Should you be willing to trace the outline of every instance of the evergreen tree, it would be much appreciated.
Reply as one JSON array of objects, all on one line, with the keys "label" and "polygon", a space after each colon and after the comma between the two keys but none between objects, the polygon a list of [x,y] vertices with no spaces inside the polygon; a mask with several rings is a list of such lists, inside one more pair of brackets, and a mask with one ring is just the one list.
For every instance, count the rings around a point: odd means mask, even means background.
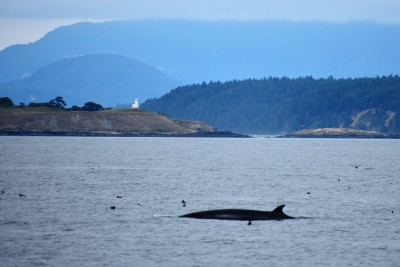
[{"label": "evergreen tree", "polygon": [[12,100],[8,97],[0,97],[0,106],[3,107],[10,107],[14,106],[14,104]]},{"label": "evergreen tree", "polygon": [[86,102],[82,108],[82,110],[87,111],[97,111],[104,110],[103,106],[94,102]]},{"label": "evergreen tree", "polygon": [[65,109],[66,104],[67,105],[63,98],[64,97],[59,96],[54,99],[50,100],[50,102],[49,102],[54,108],[59,109]]}]

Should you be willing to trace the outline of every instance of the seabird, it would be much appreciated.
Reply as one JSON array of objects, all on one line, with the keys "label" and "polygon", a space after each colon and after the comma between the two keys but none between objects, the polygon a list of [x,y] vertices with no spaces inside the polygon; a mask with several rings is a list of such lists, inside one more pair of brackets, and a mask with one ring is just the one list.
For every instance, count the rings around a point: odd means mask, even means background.
[{"label": "seabird", "polygon": [[116,207],[115,206],[111,206],[110,209],[115,209]]}]

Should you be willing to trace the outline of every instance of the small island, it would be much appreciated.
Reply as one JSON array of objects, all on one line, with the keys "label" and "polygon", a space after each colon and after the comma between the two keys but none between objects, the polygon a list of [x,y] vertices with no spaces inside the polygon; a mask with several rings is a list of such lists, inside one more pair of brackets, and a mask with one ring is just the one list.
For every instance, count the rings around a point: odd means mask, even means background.
[{"label": "small island", "polygon": [[94,111],[76,111],[54,110],[46,108],[2,108],[0,114],[0,135],[35,136],[103,136],[126,137],[238,137],[247,137],[247,136],[225,131],[220,131],[203,122],[195,121],[180,120],[174,119],[162,114],[137,110],[122,109]]},{"label": "small island", "polygon": [[101,136],[124,137],[228,137],[240,138],[248,136],[225,131],[220,131],[203,122],[197,121],[179,120],[171,118],[165,115],[153,112],[148,112],[137,108],[127,109],[105,109],[93,102],[87,102],[83,108],[74,107],[70,109],[57,108],[57,105],[46,104],[17,107],[12,105],[0,107],[0,135],[17,136]]},{"label": "small island", "polygon": [[83,107],[73,106],[70,108],[66,108],[66,103],[62,97],[59,96],[47,102],[41,103],[31,103],[27,106],[22,103],[16,107],[9,97],[0,97],[0,136],[95,136],[130,137],[228,137],[241,138],[249,136],[234,133],[227,131],[220,131],[203,122],[198,121],[180,120],[171,118],[163,114],[141,110],[137,99],[135,99],[131,109],[119,109],[103,108],[102,105],[92,102],[86,102]]},{"label": "small island", "polygon": [[278,137],[283,138],[363,138],[384,139],[396,139],[400,138],[400,134],[389,134],[372,131],[359,130],[346,128],[321,128],[317,129],[306,129],[289,134]]}]

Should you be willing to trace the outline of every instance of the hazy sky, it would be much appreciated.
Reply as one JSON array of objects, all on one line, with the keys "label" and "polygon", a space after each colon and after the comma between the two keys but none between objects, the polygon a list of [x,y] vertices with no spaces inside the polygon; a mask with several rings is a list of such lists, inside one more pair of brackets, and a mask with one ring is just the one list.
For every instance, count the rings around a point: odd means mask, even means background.
[{"label": "hazy sky", "polygon": [[33,42],[40,38],[49,31],[59,26],[66,25],[82,21],[97,21],[131,19],[158,19],[165,18],[172,19],[176,18],[212,20],[275,20],[343,22],[356,21],[370,21],[388,24],[400,24],[400,0],[0,0],[0,50],[12,44]]}]

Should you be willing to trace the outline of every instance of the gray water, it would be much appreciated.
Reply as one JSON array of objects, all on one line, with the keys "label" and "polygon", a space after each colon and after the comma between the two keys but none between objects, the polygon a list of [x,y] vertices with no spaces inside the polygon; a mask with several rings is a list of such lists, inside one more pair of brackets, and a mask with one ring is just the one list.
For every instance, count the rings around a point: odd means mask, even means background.
[{"label": "gray water", "polygon": [[[0,266],[400,266],[400,140],[279,139],[135,138],[23,137],[0,137],[0,189],[5,192],[0,194]],[[284,212],[298,219],[279,221],[256,221],[250,226],[243,221],[202,220],[176,217],[183,214],[206,209],[235,208],[270,210],[285,203]],[[186,207],[182,206],[181,200],[187,201]],[[350,165],[363,164],[357,169]]]}]

